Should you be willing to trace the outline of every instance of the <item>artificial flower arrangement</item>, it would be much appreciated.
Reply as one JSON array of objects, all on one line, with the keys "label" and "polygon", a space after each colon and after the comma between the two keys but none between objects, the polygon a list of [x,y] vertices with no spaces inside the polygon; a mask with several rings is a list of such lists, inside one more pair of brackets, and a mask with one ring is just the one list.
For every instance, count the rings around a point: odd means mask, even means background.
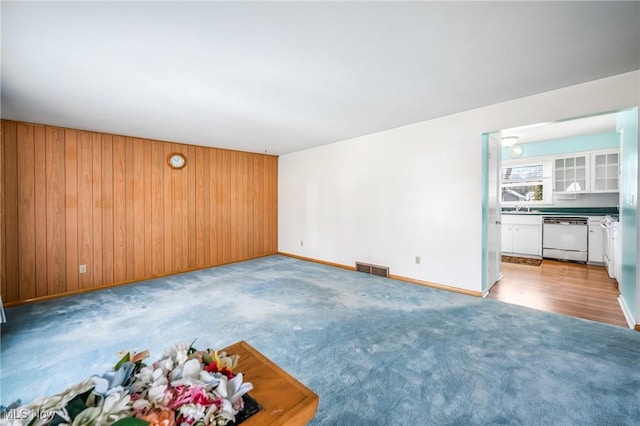
[{"label": "artificial flower arrangement", "polygon": [[187,344],[178,344],[166,351],[163,357],[147,366],[142,361],[149,356],[148,350],[138,353],[130,351],[118,353],[120,360],[112,370],[99,377],[95,376],[73,386],[62,393],[51,397],[42,397],[6,413],[0,423],[12,425],[47,426],[65,425],[164,426],[194,426],[225,425],[230,422],[235,422],[236,416],[244,407],[243,396],[253,388],[252,383],[243,383],[243,374],[235,372],[239,356],[220,353],[210,349],[200,351]]}]

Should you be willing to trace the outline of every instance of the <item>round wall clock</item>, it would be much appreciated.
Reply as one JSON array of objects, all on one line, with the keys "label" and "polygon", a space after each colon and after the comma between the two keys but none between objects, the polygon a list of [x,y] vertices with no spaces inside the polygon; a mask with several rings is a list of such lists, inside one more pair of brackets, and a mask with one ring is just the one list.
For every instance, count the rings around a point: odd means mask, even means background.
[{"label": "round wall clock", "polygon": [[181,169],[185,167],[186,165],[186,158],[183,154],[179,153],[173,153],[168,156],[167,161],[169,166],[174,169]]}]

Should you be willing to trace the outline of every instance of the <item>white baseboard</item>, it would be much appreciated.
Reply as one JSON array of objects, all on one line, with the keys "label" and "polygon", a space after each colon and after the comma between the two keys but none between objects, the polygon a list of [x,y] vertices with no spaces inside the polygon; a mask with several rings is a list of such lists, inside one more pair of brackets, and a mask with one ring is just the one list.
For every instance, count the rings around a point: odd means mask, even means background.
[{"label": "white baseboard", "polygon": [[634,329],[636,324],[635,325],[635,320],[625,301],[622,297],[622,295],[621,294],[618,298],[619,305],[621,306],[622,311],[629,326],[629,328]]}]

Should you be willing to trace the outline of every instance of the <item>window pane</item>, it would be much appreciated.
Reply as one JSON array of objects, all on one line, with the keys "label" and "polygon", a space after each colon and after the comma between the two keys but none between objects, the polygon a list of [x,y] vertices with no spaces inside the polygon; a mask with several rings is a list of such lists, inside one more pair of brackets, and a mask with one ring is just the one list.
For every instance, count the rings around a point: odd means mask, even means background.
[{"label": "window pane", "polygon": [[540,163],[539,165],[531,165],[512,167],[506,167],[502,168],[502,175],[501,177],[503,182],[507,182],[538,181],[542,180],[543,176],[543,167]]},{"label": "window pane", "polygon": [[543,185],[531,185],[511,186],[502,188],[502,201],[517,201],[542,201],[543,193]]},{"label": "window pane", "polygon": [[[520,203],[522,202],[531,203],[548,203],[552,200],[544,199],[552,196],[551,192],[554,185],[550,175],[552,163],[551,161],[539,162],[541,163],[526,163],[506,164],[502,167],[501,172],[502,202]],[[562,185],[564,191],[564,180]]]}]

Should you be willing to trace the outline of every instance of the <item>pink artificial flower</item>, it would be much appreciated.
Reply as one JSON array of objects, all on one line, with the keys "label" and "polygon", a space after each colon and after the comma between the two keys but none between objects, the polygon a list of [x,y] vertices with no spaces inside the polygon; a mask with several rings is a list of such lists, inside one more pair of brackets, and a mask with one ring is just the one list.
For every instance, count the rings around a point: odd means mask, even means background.
[{"label": "pink artificial flower", "polygon": [[169,409],[175,410],[186,404],[198,404],[207,407],[215,403],[217,401],[210,398],[202,386],[194,386],[188,387],[184,385],[181,385],[174,388],[175,394],[175,398],[169,402]]}]

